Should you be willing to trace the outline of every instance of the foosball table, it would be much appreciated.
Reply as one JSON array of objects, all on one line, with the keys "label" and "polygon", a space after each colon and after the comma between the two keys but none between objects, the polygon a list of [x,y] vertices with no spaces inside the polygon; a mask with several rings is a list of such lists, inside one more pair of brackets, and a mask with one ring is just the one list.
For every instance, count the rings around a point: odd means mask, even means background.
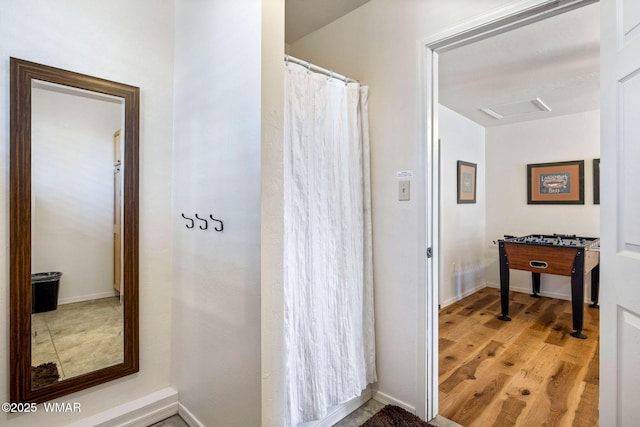
[{"label": "foosball table", "polygon": [[576,338],[584,339],[588,337],[583,334],[584,276],[591,271],[591,307],[598,308],[599,283],[599,239],[590,237],[578,237],[574,235],[555,235],[530,235],[521,237],[507,236],[503,239],[498,241],[499,251],[501,308],[502,314],[499,319],[505,321],[510,321],[509,312],[509,293],[510,269],[529,271],[532,273],[532,297],[540,298],[540,273],[553,274],[571,277],[571,294],[573,331],[570,335]]}]

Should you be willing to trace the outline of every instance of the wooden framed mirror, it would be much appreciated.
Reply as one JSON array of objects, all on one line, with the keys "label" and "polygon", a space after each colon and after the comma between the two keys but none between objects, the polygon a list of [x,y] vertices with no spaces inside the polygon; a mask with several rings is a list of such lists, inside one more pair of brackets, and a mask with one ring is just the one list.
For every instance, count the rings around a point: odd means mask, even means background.
[{"label": "wooden framed mirror", "polygon": [[139,109],[139,88],[18,59],[10,58],[10,398],[12,402],[43,402],[138,372],[139,368],[138,274],[138,215]]}]

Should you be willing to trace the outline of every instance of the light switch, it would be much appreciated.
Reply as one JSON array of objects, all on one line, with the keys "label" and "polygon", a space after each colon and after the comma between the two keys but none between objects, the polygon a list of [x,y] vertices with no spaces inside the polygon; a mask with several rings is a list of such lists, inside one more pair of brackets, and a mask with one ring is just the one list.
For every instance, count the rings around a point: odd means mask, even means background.
[{"label": "light switch", "polygon": [[410,181],[406,180],[402,180],[404,181],[399,181],[399,201],[409,201],[410,199]]}]

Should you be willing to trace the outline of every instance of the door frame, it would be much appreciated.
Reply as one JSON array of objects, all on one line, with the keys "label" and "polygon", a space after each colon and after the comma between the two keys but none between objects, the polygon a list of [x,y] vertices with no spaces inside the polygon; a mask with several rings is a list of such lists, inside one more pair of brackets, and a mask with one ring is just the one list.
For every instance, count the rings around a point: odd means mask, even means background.
[{"label": "door frame", "polygon": [[[420,101],[419,114],[418,175],[424,190],[419,196],[419,218],[418,233],[422,250],[420,256],[426,263],[422,263],[418,277],[423,286],[419,286],[418,329],[418,386],[416,414],[427,421],[438,415],[438,304],[440,277],[439,272],[439,191],[440,183],[438,111],[438,54],[569,11],[598,2],[598,0],[528,0],[496,9],[486,14],[473,18],[442,32],[418,42],[418,54]],[[424,257],[430,248],[433,255]]]}]

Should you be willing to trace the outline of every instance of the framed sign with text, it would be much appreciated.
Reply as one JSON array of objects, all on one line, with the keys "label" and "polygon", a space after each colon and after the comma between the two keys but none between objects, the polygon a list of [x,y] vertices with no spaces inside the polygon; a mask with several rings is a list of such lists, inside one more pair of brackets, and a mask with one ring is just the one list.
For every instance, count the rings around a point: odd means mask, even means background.
[{"label": "framed sign with text", "polygon": [[531,164],[527,164],[527,191],[528,195],[527,204],[584,204],[584,160],[578,161],[571,161],[551,163]]}]

